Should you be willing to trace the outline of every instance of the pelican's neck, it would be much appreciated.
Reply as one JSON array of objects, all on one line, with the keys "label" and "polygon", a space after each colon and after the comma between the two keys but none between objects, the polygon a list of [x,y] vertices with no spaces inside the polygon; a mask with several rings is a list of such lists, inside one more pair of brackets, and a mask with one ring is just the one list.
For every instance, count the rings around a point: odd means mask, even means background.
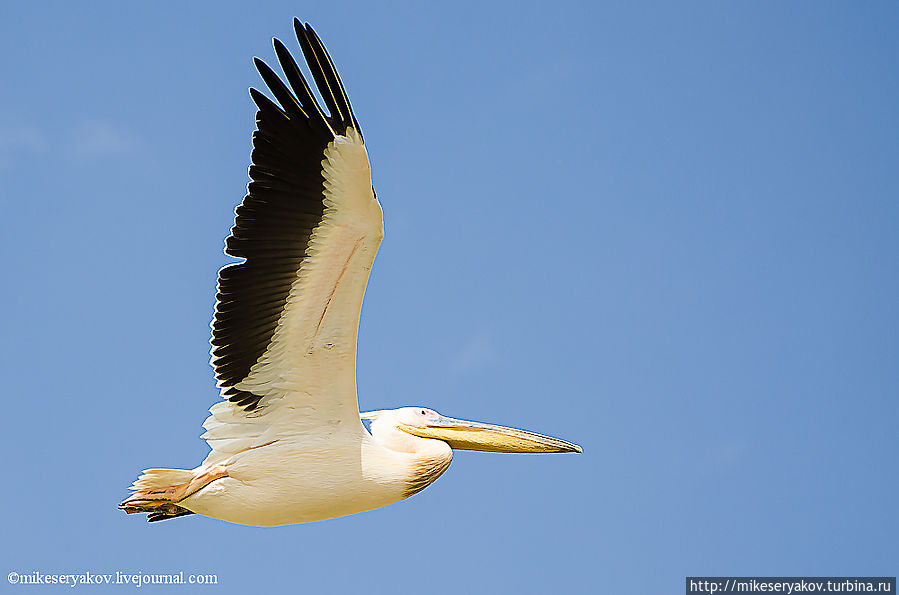
[{"label": "pelican's neck", "polygon": [[452,450],[448,444],[440,440],[417,437],[398,429],[395,425],[384,419],[375,419],[371,425],[371,436],[377,444],[391,453],[392,464],[399,468],[403,484],[402,497],[408,497],[420,491],[435,481],[448,467],[452,460]]}]

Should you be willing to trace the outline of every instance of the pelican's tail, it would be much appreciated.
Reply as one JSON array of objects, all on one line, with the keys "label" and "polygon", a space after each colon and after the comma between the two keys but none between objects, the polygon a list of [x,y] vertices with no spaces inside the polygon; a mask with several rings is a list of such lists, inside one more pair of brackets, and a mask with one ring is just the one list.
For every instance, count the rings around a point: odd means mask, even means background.
[{"label": "pelican's tail", "polygon": [[187,496],[186,488],[196,476],[195,471],[176,469],[146,469],[130,488],[134,493],[118,506],[128,514],[149,512],[148,521],[151,522],[192,514],[190,510],[177,505],[177,502]]},{"label": "pelican's tail", "polygon": [[227,477],[228,473],[225,465],[215,465],[211,467],[191,470],[171,469],[146,469],[130,488],[134,493],[118,506],[128,514],[139,513],[149,513],[148,520],[150,522],[192,514],[192,511],[177,504],[218,478]]}]

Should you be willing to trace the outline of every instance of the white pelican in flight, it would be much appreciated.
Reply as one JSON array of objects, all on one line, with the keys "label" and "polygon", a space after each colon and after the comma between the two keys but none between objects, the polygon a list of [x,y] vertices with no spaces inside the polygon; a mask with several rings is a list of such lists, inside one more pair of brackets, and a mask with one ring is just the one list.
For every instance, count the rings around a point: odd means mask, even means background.
[{"label": "white pelican in flight", "polygon": [[[203,427],[211,452],[196,469],[148,469],[131,485],[132,495],[119,506],[129,513],[147,512],[149,522],[195,513],[240,524],[268,526],[323,520],[386,506],[417,493],[435,481],[450,465],[453,449],[516,453],[582,452],[576,444],[522,430],[449,418],[423,406],[360,413],[357,407],[355,358],[358,325],[365,287],[383,234],[382,210],[372,188],[369,163],[361,131],[331,59],[311,26],[293,21],[306,63],[327,109],[325,114],[287,48],[275,38],[274,48],[289,87],[260,59],[254,61],[277,104],[253,88],[249,92],[258,109],[248,189],[226,243],[225,253],[243,260],[220,269],[212,331],[211,363],[224,401],[213,405]],[[361,422],[370,419],[370,432]]]}]

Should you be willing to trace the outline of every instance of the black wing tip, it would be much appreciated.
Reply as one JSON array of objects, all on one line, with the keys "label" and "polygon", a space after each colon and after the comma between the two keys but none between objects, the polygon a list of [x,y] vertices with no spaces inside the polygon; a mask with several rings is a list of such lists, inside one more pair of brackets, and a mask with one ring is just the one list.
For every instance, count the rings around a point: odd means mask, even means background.
[{"label": "black wing tip", "polygon": [[258,57],[253,56],[253,62],[254,66],[268,87],[268,82],[267,77],[273,76],[277,76],[272,69],[265,61]]},{"label": "black wing tip", "polygon": [[309,27],[308,23],[303,23],[298,19],[294,17],[294,28],[297,39],[302,46],[304,42],[308,42],[308,36],[306,31],[306,27]]},{"label": "black wing tip", "polygon": [[321,96],[328,110],[331,124],[338,127],[334,130],[340,134],[344,134],[346,129],[353,128],[361,135],[361,130],[354,114],[348,97],[336,68],[324,44],[309,23],[303,24],[295,17],[294,26],[298,41],[308,66]]},{"label": "black wing tip", "polygon": [[263,76],[267,73],[274,74],[273,70],[269,67],[265,61],[258,57],[253,56],[253,63],[258,72]]},{"label": "black wing tip", "polygon": [[[289,49],[278,38],[273,39],[273,44],[276,56],[286,76],[287,76],[289,70],[296,70],[299,74],[299,70],[295,61]],[[301,89],[295,89],[296,92],[301,93]]]},{"label": "black wing tip", "polygon": [[323,43],[310,23],[305,23],[300,27],[297,26],[298,20],[295,20],[295,27],[298,37],[301,33],[311,44],[313,43],[321,48],[327,55],[327,51]]},{"label": "black wing tip", "polygon": [[307,22],[303,24],[304,28],[307,34],[311,34],[315,39],[320,41],[317,34],[316,33],[311,24]]},{"label": "black wing tip", "polygon": [[248,89],[252,100],[260,111],[274,111],[281,114],[285,114],[283,110],[263,93],[252,87]]},{"label": "black wing tip", "polygon": [[294,21],[294,27],[297,38],[301,45],[307,44],[311,47],[316,44],[324,50],[324,45],[310,23],[303,23],[295,18]]},{"label": "black wing tip", "polygon": [[264,103],[268,101],[268,98],[260,91],[254,87],[250,87],[248,91],[251,98],[257,106],[261,108],[260,103]]}]

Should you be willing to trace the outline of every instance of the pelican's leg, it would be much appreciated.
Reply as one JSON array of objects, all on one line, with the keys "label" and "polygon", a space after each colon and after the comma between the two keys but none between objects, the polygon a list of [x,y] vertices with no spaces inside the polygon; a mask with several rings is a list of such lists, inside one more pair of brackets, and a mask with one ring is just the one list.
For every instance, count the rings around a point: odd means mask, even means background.
[{"label": "pelican's leg", "polygon": [[178,491],[176,502],[181,500],[193,494],[214,481],[228,476],[229,474],[226,466],[219,464],[207,469],[192,479],[182,490]]},{"label": "pelican's leg", "polygon": [[[132,488],[136,490],[132,495],[118,506],[129,514],[145,512],[150,513],[149,521],[190,514],[189,510],[176,506],[178,502],[200,490],[215,480],[228,476],[227,466],[219,464],[208,468],[195,475],[193,471],[163,469],[149,470],[137,480]],[[189,479],[180,483],[172,483],[174,477]]]}]

